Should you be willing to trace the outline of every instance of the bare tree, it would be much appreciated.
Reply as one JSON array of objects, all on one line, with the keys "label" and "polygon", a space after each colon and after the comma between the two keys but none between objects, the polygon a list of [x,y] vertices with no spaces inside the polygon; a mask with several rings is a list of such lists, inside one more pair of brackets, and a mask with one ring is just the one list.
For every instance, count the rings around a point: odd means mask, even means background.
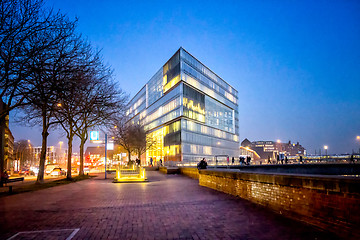
[{"label": "bare tree", "polygon": [[[50,66],[49,62],[58,44],[66,38],[66,35],[74,29],[75,23],[67,20],[65,16],[59,13],[55,13],[51,10],[45,10],[43,0],[2,0],[0,3],[0,94],[2,106],[0,110],[0,170],[3,171],[4,167],[4,137],[5,116],[12,110],[16,108],[27,104],[37,102],[30,96],[35,96],[38,94],[47,95],[39,91],[40,87],[48,89],[50,84],[45,81],[34,81],[34,79],[45,79],[51,76],[44,74],[43,69]],[[43,119],[44,126],[43,137],[48,134],[47,130],[49,126],[47,123],[49,118],[47,117]],[[50,104],[44,104],[42,109],[45,113]],[[46,151],[46,144],[44,150],[41,155],[44,162]],[[39,179],[43,180],[43,175],[40,170]],[[52,64],[53,68],[56,65]]]},{"label": "bare tree", "polygon": [[31,162],[33,159],[33,155],[31,151],[31,149],[33,146],[28,141],[28,140],[21,139],[21,140],[14,142],[14,155],[15,159],[19,160],[19,167],[22,168],[23,168],[26,162]]},{"label": "bare tree", "polygon": [[27,80],[26,84],[32,91],[26,94],[26,100],[28,104],[25,109],[26,117],[27,121],[34,124],[41,123],[42,127],[42,148],[40,156],[39,171],[37,182],[42,182],[44,177],[45,161],[46,156],[47,140],[49,133],[49,129],[53,126],[60,123],[58,119],[55,118],[55,114],[59,107],[59,99],[61,99],[61,93],[64,88],[62,85],[71,73],[68,66],[71,66],[74,55],[74,50],[77,46],[73,43],[78,38],[74,36],[76,22],[68,20],[67,17],[58,13],[49,20],[49,24],[43,31],[36,35],[32,36],[30,43],[41,47],[43,51],[39,52],[28,61],[28,67],[31,72],[30,76]]},{"label": "bare tree", "polygon": [[138,159],[140,159],[142,154],[144,154],[147,150],[152,148],[156,143],[156,142],[153,138],[148,135],[147,131],[145,131],[144,126],[138,123],[134,123],[132,127],[132,143],[134,151],[138,155]]},{"label": "bare tree", "polygon": [[90,78],[85,90],[82,95],[81,109],[81,114],[76,131],[77,136],[80,138],[80,166],[79,175],[84,175],[84,146],[88,138],[88,133],[89,129],[97,125],[108,125],[113,117],[124,111],[124,107],[128,96],[112,81],[112,71],[107,67],[98,62],[94,72],[89,76]]},{"label": "bare tree", "polygon": [[128,161],[130,162],[131,158],[131,154],[134,150],[133,143],[133,135],[134,131],[133,129],[133,125],[127,123],[127,118],[123,117],[116,120],[114,120],[114,127],[110,128],[110,131],[115,143],[121,146],[127,151],[128,155]]},{"label": "bare tree", "polygon": [[115,128],[112,128],[111,132],[115,142],[116,143],[124,148],[128,153],[128,160],[131,161],[131,154],[133,153],[137,154],[137,155],[140,160],[141,155],[156,144],[155,140],[149,136],[142,125],[138,123],[132,123],[125,118],[121,118],[115,122]]}]

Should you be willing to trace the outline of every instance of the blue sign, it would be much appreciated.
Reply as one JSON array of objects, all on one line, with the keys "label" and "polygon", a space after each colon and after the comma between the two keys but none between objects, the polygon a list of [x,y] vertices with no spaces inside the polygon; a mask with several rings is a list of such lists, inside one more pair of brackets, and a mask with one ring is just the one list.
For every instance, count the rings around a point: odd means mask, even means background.
[{"label": "blue sign", "polygon": [[90,131],[90,141],[98,141],[99,139],[99,131]]}]

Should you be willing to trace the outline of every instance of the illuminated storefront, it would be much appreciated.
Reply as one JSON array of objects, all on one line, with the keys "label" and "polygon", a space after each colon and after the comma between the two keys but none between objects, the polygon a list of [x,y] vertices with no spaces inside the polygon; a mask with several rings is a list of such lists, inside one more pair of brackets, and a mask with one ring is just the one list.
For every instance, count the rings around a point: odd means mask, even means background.
[{"label": "illuminated storefront", "polygon": [[127,113],[130,121],[143,123],[154,142],[146,153],[146,160],[152,157],[155,162],[161,159],[166,163],[181,161],[185,163],[196,162],[204,157],[211,161],[217,155],[227,155],[231,157],[238,157],[239,153],[238,100],[237,91],[181,47],[170,59],[149,81],[135,96],[131,101]]}]

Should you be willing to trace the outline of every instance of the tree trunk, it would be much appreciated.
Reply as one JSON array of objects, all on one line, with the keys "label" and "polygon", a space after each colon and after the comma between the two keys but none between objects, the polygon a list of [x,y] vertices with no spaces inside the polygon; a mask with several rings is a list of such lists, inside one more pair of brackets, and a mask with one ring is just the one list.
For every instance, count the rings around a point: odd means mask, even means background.
[{"label": "tree trunk", "polygon": [[0,181],[1,179],[0,185],[3,186],[2,181],[2,176],[4,171],[5,157],[5,131],[6,123],[5,116],[0,118]]},{"label": "tree trunk", "polygon": [[85,130],[81,135],[80,152],[80,164],[79,175],[84,175],[84,145],[86,141],[85,136],[85,132],[86,134]]},{"label": "tree trunk", "polygon": [[37,183],[42,183],[44,180],[44,175],[45,165],[47,146],[47,138],[49,134],[47,130],[48,130],[47,122],[46,111],[43,111],[42,115],[43,121],[42,141],[42,146],[39,165],[39,170],[37,179]]},{"label": "tree trunk", "polygon": [[72,149],[72,143],[74,135],[72,130],[71,128],[68,136],[68,149],[67,170],[67,180],[71,180],[72,179],[71,172],[71,165]]},{"label": "tree trunk", "polygon": [[127,150],[128,154],[128,163],[130,163],[131,159],[131,151],[129,150]]}]

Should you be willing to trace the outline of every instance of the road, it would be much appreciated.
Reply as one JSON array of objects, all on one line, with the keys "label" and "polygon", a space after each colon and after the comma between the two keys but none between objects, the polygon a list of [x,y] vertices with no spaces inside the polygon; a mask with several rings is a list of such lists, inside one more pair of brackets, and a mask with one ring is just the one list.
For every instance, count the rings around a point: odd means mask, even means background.
[{"label": "road", "polygon": [[322,232],[310,226],[284,218],[250,202],[210,189],[198,185],[198,181],[179,175],[163,175],[158,172],[148,172],[149,183],[112,183],[110,179],[104,180],[102,175],[96,178],[37,191],[14,195],[0,198],[0,239],[146,239],[320,239],[335,239],[333,234]]}]

